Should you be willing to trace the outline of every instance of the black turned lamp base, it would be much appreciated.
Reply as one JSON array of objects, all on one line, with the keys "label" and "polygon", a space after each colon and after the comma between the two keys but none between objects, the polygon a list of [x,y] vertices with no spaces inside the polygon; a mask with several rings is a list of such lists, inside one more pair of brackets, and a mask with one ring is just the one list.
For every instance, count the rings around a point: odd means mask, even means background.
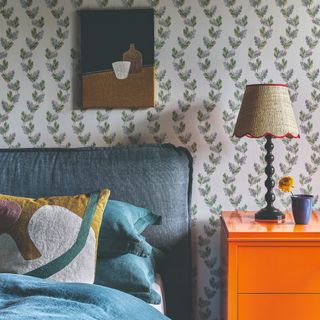
[{"label": "black turned lamp base", "polygon": [[270,208],[266,207],[256,212],[255,216],[255,220],[259,222],[279,223],[281,223],[285,222],[285,215],[279,210],[273,207]]},{"label": "black turned lamp base", "polygon": [[285,220],[285,215],[279,210],[274,207],[273,204],[275,200],[275,196],[273,192],[273,189],[275,185],[275,180],[274,182],[273,175],[275,170],[272,164],[274,160],[274,157],[272,153],[274,146],[272,142],[272,136],[267,134],[266,138],[266,142],[265,147],[266,151],[265,160],[267,164],[265,170],[267,177],[265,184],[267,191],[265,198],[267,205],[266,207],[258,211],[255,215],[255,220],[260,222],[283,223]]}]

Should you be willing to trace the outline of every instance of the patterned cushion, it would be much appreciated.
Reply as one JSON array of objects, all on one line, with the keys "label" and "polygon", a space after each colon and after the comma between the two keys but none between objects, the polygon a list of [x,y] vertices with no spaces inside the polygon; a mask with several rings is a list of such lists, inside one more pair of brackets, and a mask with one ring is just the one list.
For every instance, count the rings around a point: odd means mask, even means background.
[{"label": "patterned cushion", "polygon": [[4,195],[0,195],[0,272],[25,274],[42,278],[51,278],[59,281],[93,283],[94,279],[98,239],[102,217],[110,192],[106,188],[99,192],[70,196],[60,196],[36,199]]}]

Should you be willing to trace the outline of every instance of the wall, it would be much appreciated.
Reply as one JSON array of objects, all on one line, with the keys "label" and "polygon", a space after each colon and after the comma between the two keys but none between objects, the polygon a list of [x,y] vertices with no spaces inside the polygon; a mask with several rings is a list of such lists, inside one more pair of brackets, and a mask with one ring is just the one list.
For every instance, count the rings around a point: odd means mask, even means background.
[{"label": "wall", "polygon": [[[318,166],[320,162],[319,126],[320,77],[319,70],[320,7],[316,0],[210,0],[70,0],[0,0],[0,100],[0,146],[4,148],[27,147],[47,147],[108,146],[120,143],[168,142],[189,148],[194,156],[193,238],[195,277],[195,300],[197,319],[219,319],[219,291],[220,283],[218,218],[221,209],[255,209],[263,205],[264,187],[263,161],[261,157],[262,141],[243,139],[235,141],[230,139],[245,85],[251,83],[274,81],[289,83],[294,109],[303,137],[299,140],[275,140],[276,167],[277,175],[292,174],[296,179],[296,192],[320,193]],[[103,110],[82,112],[79,108],[79,39],[76,10],[83,8],[126,7],[153,6],[156,11],[157,106],[153,109],[136,111],[126,110]],[[290,200],[287,195],[279,194],[277,204],[283,208],[289,207]],[[315,207],[319,207],[318,198]]]}]

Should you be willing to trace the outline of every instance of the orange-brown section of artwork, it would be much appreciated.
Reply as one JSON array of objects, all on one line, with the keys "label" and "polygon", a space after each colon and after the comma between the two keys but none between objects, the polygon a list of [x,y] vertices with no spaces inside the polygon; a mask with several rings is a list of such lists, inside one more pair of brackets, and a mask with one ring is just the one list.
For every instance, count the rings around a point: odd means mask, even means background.
[{"label": "orange-brown section of artwork", "polygon": [[84,109],[93,108],[123,108],[127,107],[132,108],[146,108],[154,106],[154,66],[150,67],[143,67],[141,73],[129,74],[127,79],[121,80],[117,79],[113,71],[109,71],[96,73],[87,74],[82,76],[83,106]]}]

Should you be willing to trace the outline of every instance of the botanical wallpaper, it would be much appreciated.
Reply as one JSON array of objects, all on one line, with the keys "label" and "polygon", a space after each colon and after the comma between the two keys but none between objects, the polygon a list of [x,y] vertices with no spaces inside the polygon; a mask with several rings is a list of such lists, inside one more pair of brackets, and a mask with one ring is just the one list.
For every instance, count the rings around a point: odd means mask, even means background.
[{"label": "botanical wallpaper", "polygon": [[[116,144],[171,143],[187,147],[194,156],[193,217],[194,293],[195,319],[220,319],[221,269],[219,255],[219,215],[222,209],[256,209],[264,205],[264,179],[263,140],[231,138],[246,83],[280,82],[288,83],[295,113],[301,133],[301,139],[274,140],[276,177],[289,174],[296,178],[295,192],[313,193],[316,197],[315,205],[318,209],[320,149],[319,137],[320,65],[320,4],[317,0],[0,0],[0,148],[41,147],[111,146]],[[85,8],[113,8],[119,7],[154,7],[156,16],[155,49],[157,100],[155,108],[144,110],[99,110],[81,111],[81,101],[79,35],[79,21],[76,11]],[[277,191],[277,205],[284,209],[290,207],[290,197]]]}]

